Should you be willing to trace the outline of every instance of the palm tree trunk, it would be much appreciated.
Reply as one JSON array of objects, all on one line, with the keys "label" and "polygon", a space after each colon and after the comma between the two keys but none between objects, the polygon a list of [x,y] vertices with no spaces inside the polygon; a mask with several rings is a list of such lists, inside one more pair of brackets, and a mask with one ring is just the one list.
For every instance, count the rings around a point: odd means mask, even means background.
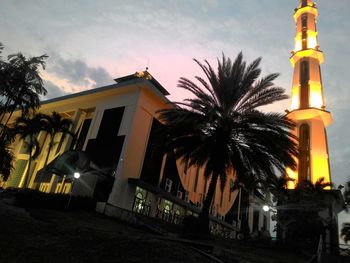
[{"label": "palm tree trunk", "polygon": [[[17,108],[20,94],[19,94],[16,99],[15,101],[14,99],[14,105],[12,105],[10,113],[4,125],[6,126],[11,118],[14,112]],[[9,102],[10,104],[11,99],[8,99],[5,105],[6,108],[9,107]],[[4,113],[1,117],[1,122],[2,122],[4,117],[5,117],[8,112],[4,112]],[[23,112],[22,113],[23,115]]]},{"label": "palm tree trunk", "polygon": [[203,216],[209,216],[209,213],[212,201],[215,193],[217,182],[219,175],[220,174],[214,173],[211,178],[211,179],[208,191],[206,195],[206,197],[203,204],[203,208],[201,214]]},{"label": "palm tree trunk", "polygon": [[[8,112],[5,110],[1,115],[0,122],[1,124],[5,116]],[[10,99],[8,98],[4,106],[4,109],[7,109],[9,105],[10,101]]]},{"label": "palm tree trunk", "polygon": [[49,158],[53,145],[53,140],[52,136],[49,144],[49,146],[48,151],[46,157],[44,165],[44,167],[46,167],[48,162]]},{"label": "palm tree trunk", "polygon": [[7,125],[12,116],[14,112],[14,110],[11,110],[11,111],[5,123],[4,122],[4,126],[8,126]]},{"label": "palm tree trunk", "polygon": [[32,138],[30,137],[29,158],[28,166],[24,180],[24,183],[23,188],[28,188],[28,178],[30,175],[31,164],[32,158],[32,149],[33,151],[32,144]]}]

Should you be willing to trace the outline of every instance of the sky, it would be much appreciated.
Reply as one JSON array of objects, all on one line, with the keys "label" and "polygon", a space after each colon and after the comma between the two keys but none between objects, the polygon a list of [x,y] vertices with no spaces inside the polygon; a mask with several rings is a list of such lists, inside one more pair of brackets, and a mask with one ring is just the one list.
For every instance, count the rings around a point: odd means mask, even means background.
[{"label": "sky", "polygon": [[[290,52],[293,48],[295,32],[295,25],[292,15],[298,0],[175,0],[124,1],[118,0],[30,0],[0,0],[0,40],[5,46],[5,54],[21,52],[29,56],[48,55],[46,70],[42,73],[48,93],[47,99],[98,87],[114,83],[113,79],[134,73],[148,67],[150,72],[171,94],[168,98],[179,101],[189,96],[176,86],[178,79],[182,77],[192,78],[196,75],[203,75],[192,59],[207,60],[215,67],[217,58],[224,54],[233,59],[241,50],[248,63],[262,55],[263,75],[276,72],[281,74],[275,84],[285,88],[290,95],[293,71],[289,60]],[[350,38],[350,0],[317,0],[320,15],[317,24],[320,48],[325,54],[325,63],[321,66],[326,107],[332,114],[335,122],[327,128],[332,178],[336,185],[343,184],[350,176],[350,125],[349,121],[350,77],[348,62],[350,58],[348,45]],[[290,108],[290,101],[287,100],[267,108],[272,111],[283,111]]]}]

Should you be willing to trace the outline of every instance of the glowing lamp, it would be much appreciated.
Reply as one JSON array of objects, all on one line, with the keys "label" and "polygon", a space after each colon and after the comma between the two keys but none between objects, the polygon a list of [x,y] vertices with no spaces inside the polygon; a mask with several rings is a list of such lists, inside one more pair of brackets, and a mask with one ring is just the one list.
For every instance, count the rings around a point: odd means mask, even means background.
[{"label": "glowing lamp", "polygon": [[263,211],[268,212],[270,210],[269,206],[265,205],[263,207]]}]

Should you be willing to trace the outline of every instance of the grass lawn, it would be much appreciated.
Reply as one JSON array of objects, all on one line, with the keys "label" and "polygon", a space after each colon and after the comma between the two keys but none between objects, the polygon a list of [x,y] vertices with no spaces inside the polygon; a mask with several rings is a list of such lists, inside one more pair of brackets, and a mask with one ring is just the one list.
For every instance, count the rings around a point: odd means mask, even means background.
[{"label": "grass lawn", "polygon": [[[169,238],[152,234],[145,230],[136,228],[122,223],[115,219],[106,217],[93,212],[75,211],[61,211],[37,209],[26,209],[5,204],[0,198],[0,263],[13,262],[199,262],[203,263],[210,262],[218,262],[206,256],[192,248],[193,243],[185,243],[191,241],[181,240],[174,241]],[[214,248],[213,253],[224,262],[245,263],[251,262],[290,263],[308,262],[310,255],[301,255],[300,251],[286,251],[274,248],[262,246],[258,243],[245,243],[238,241],[212,240],[204,243]],[[337,262],[332,260],[327,262]],[[349,262],[345,260],[340,262]]]},{"label": "grass lawn", "polygon": [[1,230],[0,247],[0,262],[120,262],[212,262],[204,256],[187,246],[166,240],[160,239],[156,236],[139,229],[127,226],[113,219],[102,216],[92,212],[63,212],[51,210],[30,209],[26,210],[21,208],[5,205],[0,199],[0,226]]}]

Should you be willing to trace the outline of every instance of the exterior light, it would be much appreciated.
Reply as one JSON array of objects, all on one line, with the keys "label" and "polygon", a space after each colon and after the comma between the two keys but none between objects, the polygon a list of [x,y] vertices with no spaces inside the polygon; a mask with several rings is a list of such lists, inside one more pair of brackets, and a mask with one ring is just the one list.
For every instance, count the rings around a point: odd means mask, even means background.
[{"label": "exterior light", "polygon": [[74,178],[76,178],[77,179],[81,177],[79,176],[81,176],[79,172],[75,172],[74,174]]},{"label": "exterior light", "polygon": [[265,205],[263,207],[263,211],[268,212],[270,210],[269,206]]}]

